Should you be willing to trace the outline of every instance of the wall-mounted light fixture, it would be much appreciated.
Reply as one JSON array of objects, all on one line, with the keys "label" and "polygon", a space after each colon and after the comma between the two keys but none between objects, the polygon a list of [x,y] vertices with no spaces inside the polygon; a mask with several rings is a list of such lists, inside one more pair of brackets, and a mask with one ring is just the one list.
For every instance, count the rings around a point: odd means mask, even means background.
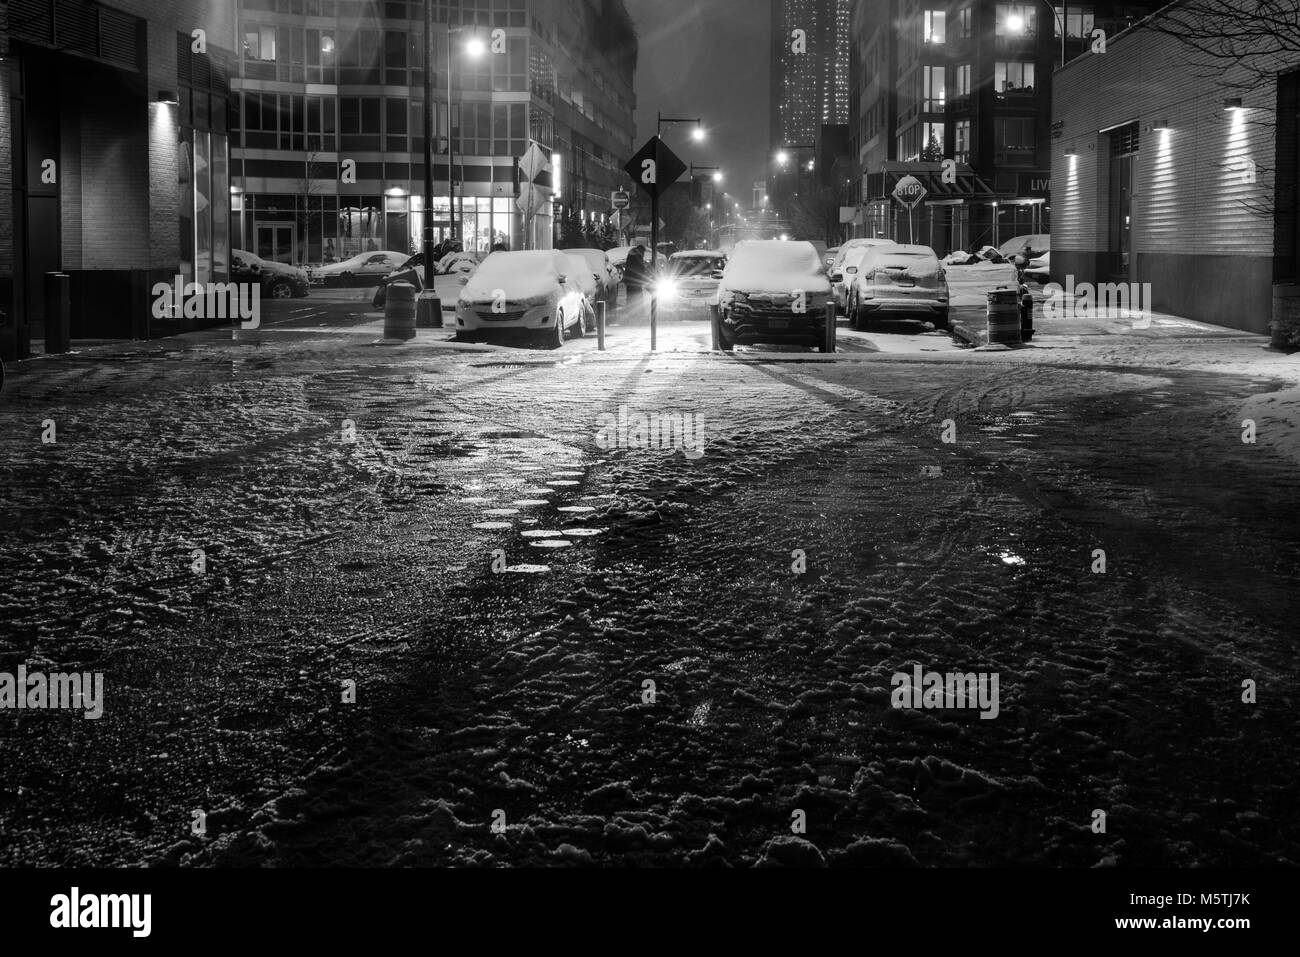
[{"label": "wall-mounted light fixture", "polygon": [[1078,155],[1076,149],[1072,147],[1067,147],[1064,152],[1064,156],[1071,157]]},{"label": "wall-mounted light fixture", "polygon": [[1243,108],[1243,99],[1240,97],[1229,97],[1224,100],[1224,109],[1228,111],[1235,110],[1239,110]]},{"label": "wall-mounted light fixture", "polygon": [[1155,131],[1168,131],[1170,128],[1167,120],[1160,120],[1162,121],[1157,121],[1152,124],[1152,129]]},{"label": "wall-mounted light fixture", "polygon": [[168,105],[179,105],[179,101],[177,93],[172,90],[159,90],[157,94],[157,102]]}]

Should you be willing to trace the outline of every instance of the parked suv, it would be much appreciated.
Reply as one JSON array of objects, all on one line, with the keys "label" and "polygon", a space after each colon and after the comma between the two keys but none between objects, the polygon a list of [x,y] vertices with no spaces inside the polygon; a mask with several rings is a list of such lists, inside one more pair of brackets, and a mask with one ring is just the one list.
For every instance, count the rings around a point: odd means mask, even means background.
[{"label": "parked suv", "polygon": [[855,328],[862,329],[870,318],[885,315],[931,320],[940,329],[948,329],[950,302],[946,273],[934,250],[928,247],[912,245],[873,248],[862,261],[850,289],[848,308]]},{"label": "parked suv", "polygon": [[718,305],[713,317],[714,333],[720,349],[731,352],[737,344],[769,343],[812,346],[826,351],[827,306],[832,302],[832,289],[822,261],[815,247],[808,242],[746,241],[738,244],[731,254],[719,285]]}]

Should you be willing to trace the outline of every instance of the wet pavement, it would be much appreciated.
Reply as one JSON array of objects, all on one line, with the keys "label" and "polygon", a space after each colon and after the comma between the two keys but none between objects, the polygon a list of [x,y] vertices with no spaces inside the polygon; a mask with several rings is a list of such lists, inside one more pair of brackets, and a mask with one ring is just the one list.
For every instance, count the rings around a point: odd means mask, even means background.
[{"label": "wet pavement", "polygon": [[[843,356],[744,349],[732,358],[708,353],[707,323],[665,323],[658,356],[648,356],[642,322],[614,323],[604,354],[589,337],[556,352],[465,346],[434,330],[409,345],[382,344],[365,308],[300,304],[255,334],[212,333],[34,362],[15,371],[0,402],[0,472],[5,490],[0,667],[104,672],[104,718],[34,711],[0,713],[0,859],[9,864],[518,864],[522,863],[1244,865],[1297,860],[1299,835],[1292,818],[1296,749],[1294,600],[1298,542],[1295,465],[1270,448],[1243,444],[1238,409],[1248,399],[1295,382],[1244,344],[1171,344],[1145,358],[1050,335],[1015,356],[970,354],[920,327],[846,332]],[[1000,714],[892,708],[891,676],[916,668],[1000,675]],[[673,447],[600,448],[600,429],[636,415],[696,415],[706,443],[696,459]],[[1206,348],[1238,350],[1235,371],[1206,371]]]}]

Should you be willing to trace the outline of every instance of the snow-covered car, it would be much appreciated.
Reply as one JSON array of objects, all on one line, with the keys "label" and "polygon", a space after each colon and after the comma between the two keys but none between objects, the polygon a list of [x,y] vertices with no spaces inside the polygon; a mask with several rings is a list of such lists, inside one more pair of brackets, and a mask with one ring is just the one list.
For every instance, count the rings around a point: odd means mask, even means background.
[{"label": "snow-covered car", "polygon": [[623,280],[626,266],[626,262],[629,255],[634,247],[627,246],[612,248],[605,253],[618,276],[621,284]]},{"label": "snow-covered car", "polygon": [[240,283],[259,284],[265,297],[275,299],[303,298],[309,295],[309,279],[305,270],[284,264],[265,260],[245,250],[231,250],[231,277],[234,282]]},{"label": "snow-covered car", "polygon": [[355,256],[342,262],[315,268],[311,275],[312,282],[328,286],[346,287],[367,287],[377,285],[409,259],[410,255],[391,251],[372,251]]},{"label": "snow-covered car", "polygon": [[1050,279],[1051,267],[1051,256],[1050,251],[1029,261],[1024,267],[1023,274],[1026,280],[1031,280],[1045,285]]},{"label": "snow-covered car", "polygon": [[1025,267],[1031,260],[1051,251],[1051,237],[1047,234],[1032,234],[1017,237],[1002,244],[999,248],[999,252],[1007,261],[1021,268]]},{"label": "snow-covered car", "polygon": [[563,254],[570,264],[567,275],[569,283],[578,287],[588,302],[593,304],[601,299],[603,292],[603,285],[598,275],[592,271],[589,262],[578,250],[562,250]]},{"label": "snow-covered car", "polygon": [[829,277],[832,284],[837,305],[842,309],[846,300],[848,284],[844,273],[846,259],[856,251],[895,245],[894,241],[881,238],[860,238],[849,240],[840,247],[828,268]]},{"label": "snow-covered car", "polygon": [[616,303],[620,278],[617,271],[610,262],[608,255],[603,250],[591,248],[565,250],[571,254],[576,254],[584,259],[600,287],[594,301],[604,301],[611,307]]},{"label": "snow-covered car", "polygon": [[574,264],[562,251],[499,252],[489,255],[471,277],[467,277],[456,306],[456,329],[463,338],[470,339],[493,333],[512,332],[543,336],[552,348],[562,348],[568,329],[581,338],[590,328],[595,316],[578,283],[569,279]]},{"label": "snow-covered car", "polygon": [[716,301],[721,278],[727,262],[726,254],[713,250],[693,250],[676,253],[670,258],[667,271],[656,287],[657,300],[660,314],[670,318],[685,318],[694,314],[702,318],[707,316],[709,307]]},{"label": "snow-covered car", "polygon": [[854,247],[845,254],[836,271],[831,277],[837,308],[841,313],[847,314],[849,293],[863,261],[871,250],[893,244],[889,243],[879,245]]},{"label": "snow-covered car", "polygon": [[446,254],[437,264],[437,275],[472,275],[479,265],[478,257],[469,252],[457,251]]},{"label": "snow-covered car", "polygon": [[948,327],[950,304],[949,290],[945,271],[933,249],[914,244],[871,249],[862,262],[850,292],[849,312],[854,328],[863,329],[870,317],[888,315],[927,319],[943,330]]},{"label": "snow-covered car", "polygon": [[714,334],[721,349],[730,353],[738,345],[765,343],[813,346],[825,350],[827,307],[832,301],[833,292],[823,264],[815,248],[808,242],[744,241],[734,247],[719,284],[718,305],[713,314]]}]

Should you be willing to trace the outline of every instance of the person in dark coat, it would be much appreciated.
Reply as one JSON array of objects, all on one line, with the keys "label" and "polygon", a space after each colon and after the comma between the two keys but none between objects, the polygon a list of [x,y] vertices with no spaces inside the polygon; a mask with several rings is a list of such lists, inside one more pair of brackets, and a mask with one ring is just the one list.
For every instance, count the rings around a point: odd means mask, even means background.
[{"label": "person in dark coat", "polygon": [[645,247],[637,246],[629,254],[625,264],[624,277],[627,290],[627,303],[630,308],[640,308],[650,280],[649,269],[645,261]]}]

